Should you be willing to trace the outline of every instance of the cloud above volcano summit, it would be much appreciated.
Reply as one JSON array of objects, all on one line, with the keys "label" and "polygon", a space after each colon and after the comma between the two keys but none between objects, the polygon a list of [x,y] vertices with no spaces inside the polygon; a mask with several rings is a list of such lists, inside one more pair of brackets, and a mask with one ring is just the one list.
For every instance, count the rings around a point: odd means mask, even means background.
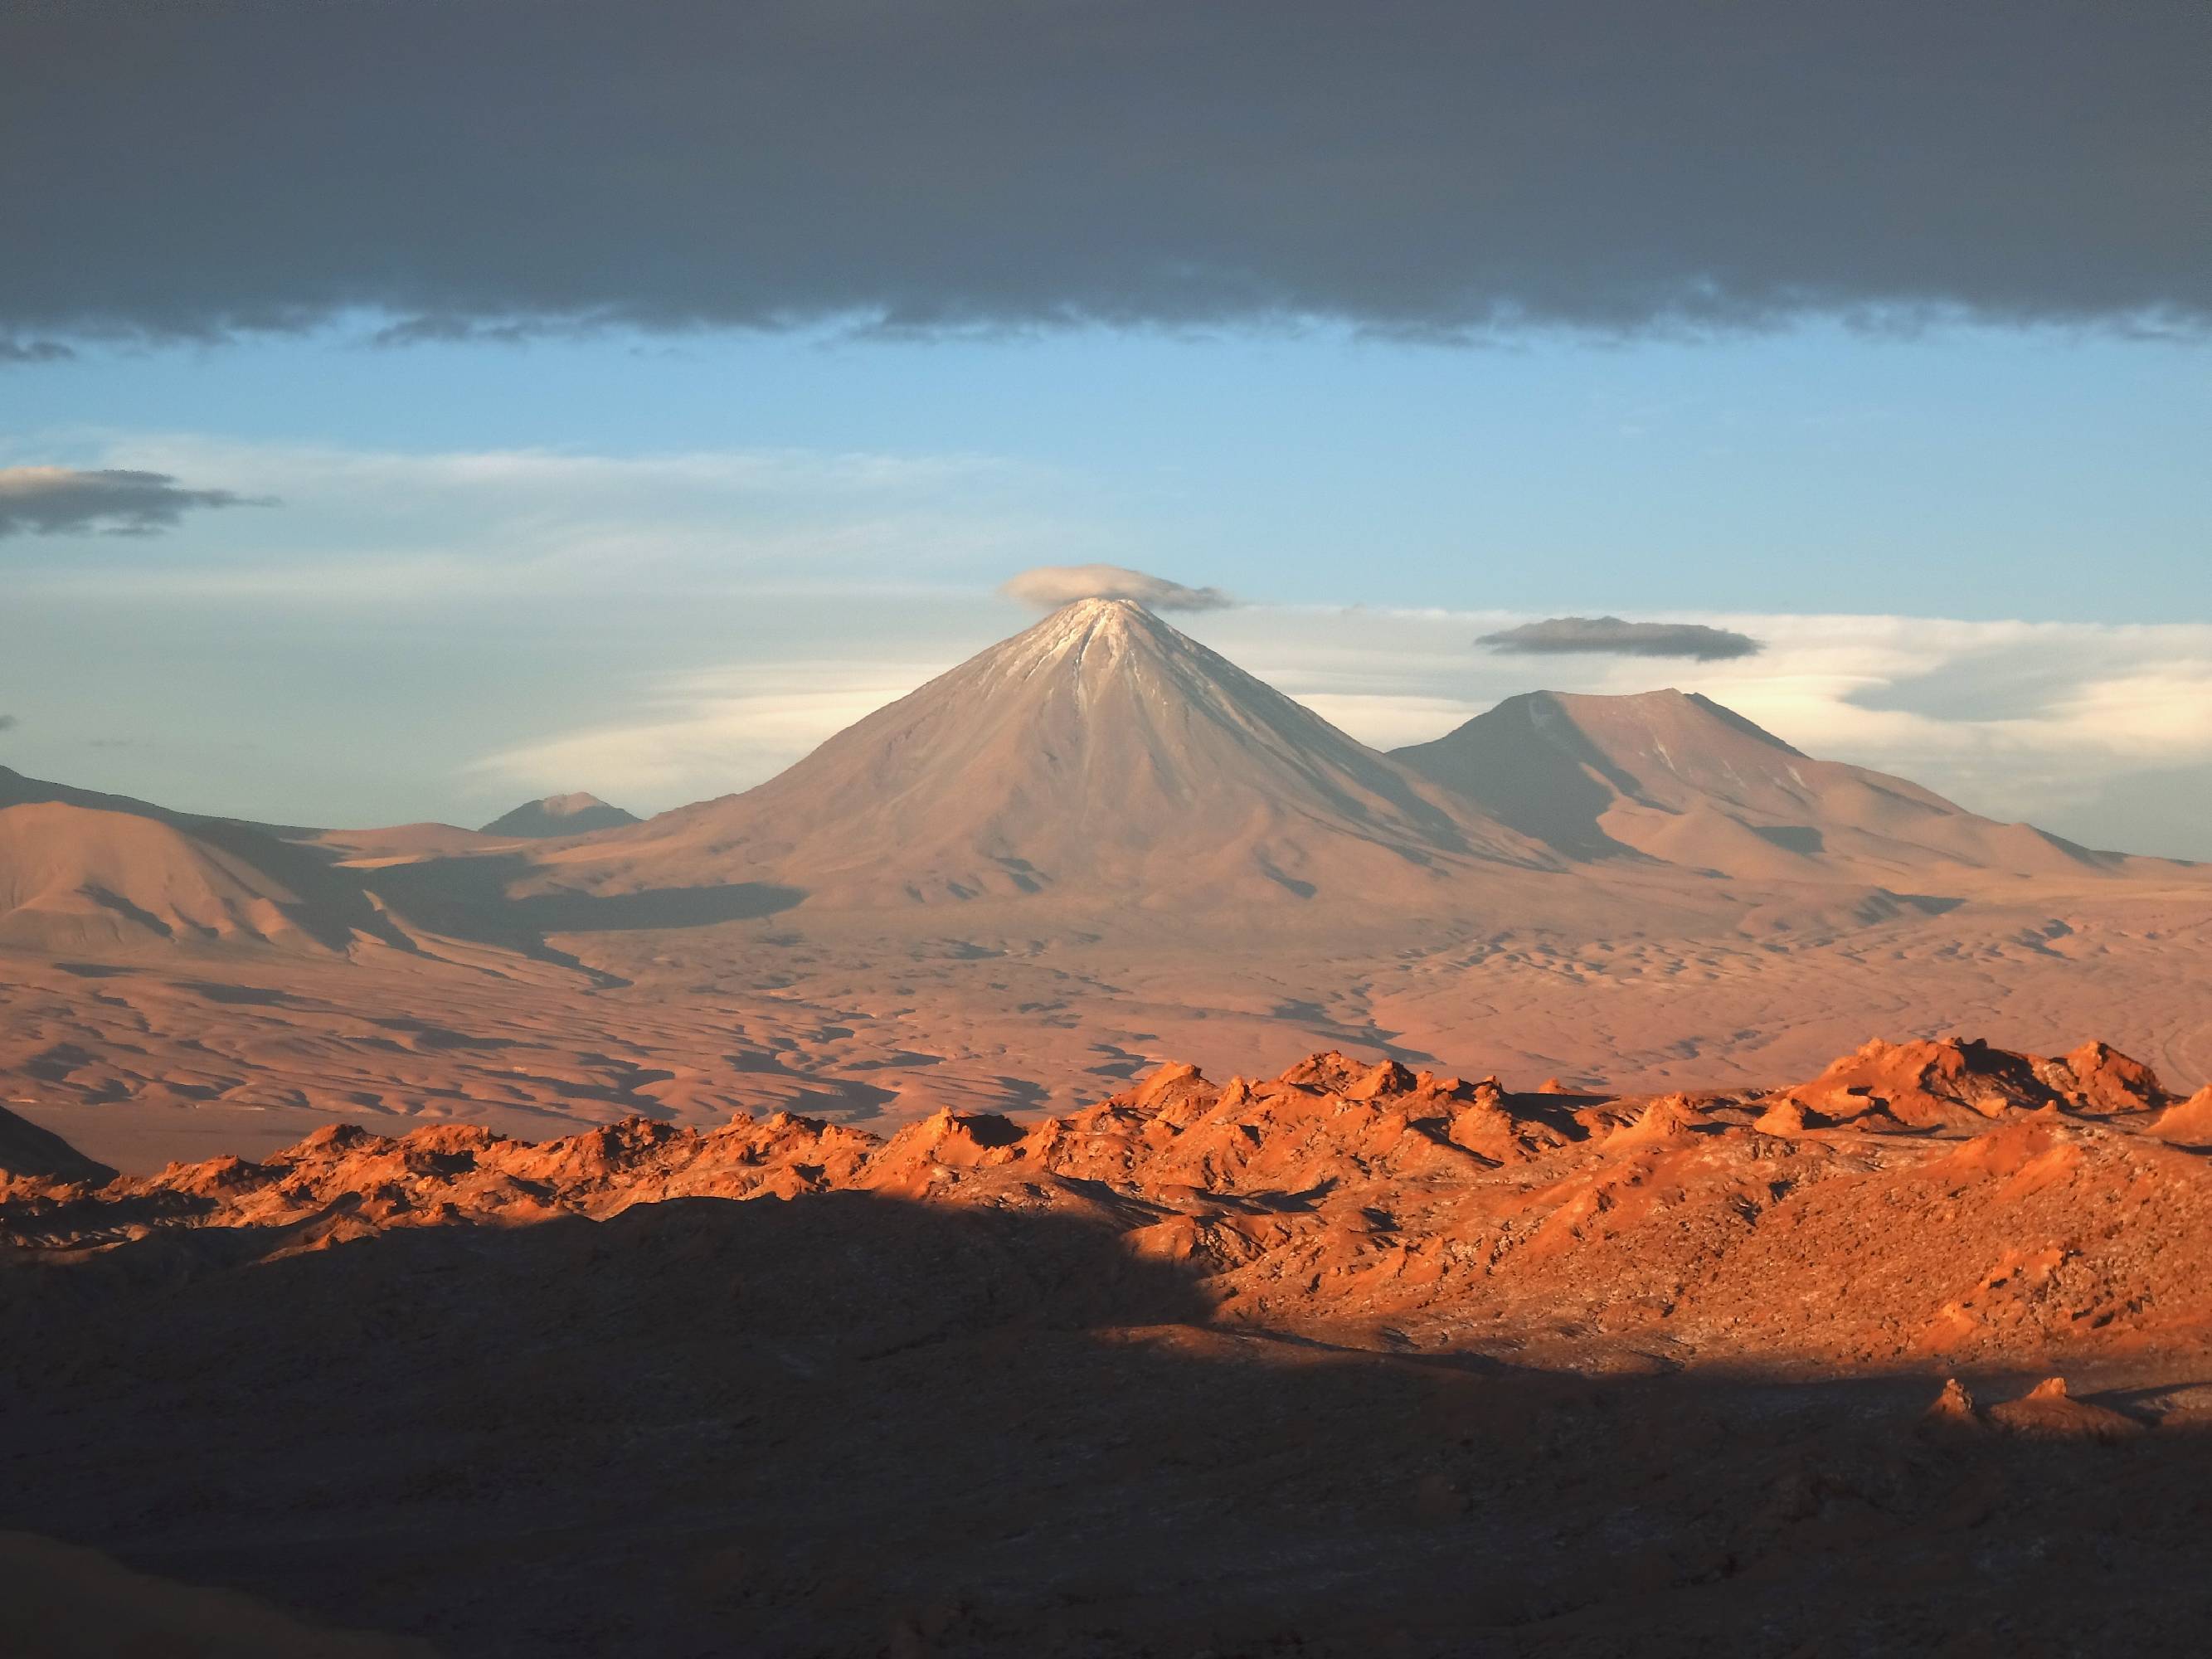
[{"label": "cloud above volcano summit", "polygon": [[998,591],[1004,596],[1048,611],[1084,599],[1121,599],[1132,600],[1156,611],[1187,611],[1228,609],[1237,601],[1217,587],[1194,587],[1163,577],[1116,565],[1095,563],[1076,566],[1037,566],[1010,578]]}]

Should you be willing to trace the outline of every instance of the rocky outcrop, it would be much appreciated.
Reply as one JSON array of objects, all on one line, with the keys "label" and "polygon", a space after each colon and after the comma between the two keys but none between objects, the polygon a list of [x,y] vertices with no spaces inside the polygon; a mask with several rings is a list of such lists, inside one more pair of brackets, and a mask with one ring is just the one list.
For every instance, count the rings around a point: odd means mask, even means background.
[{"label": "rocky outcrop", "polygon": [[[602,1221],[637,1206],[686,1199],[796,1199],[843,1191],[973,1208],[1065,1211],[1117,1233],[1131,1254],[1187,1265],[1225,1318],[1281,1325],[1445,1332],[1478,1318],[1516,1345],[1571,1349],[1656,1339],[1675,1354],[1762,1352],[1864,1361],[2040,1352],[2059,1343],[2173,1340],[2212,1329],[2212,1297],[2186,1265],[2212,1246],[2212,1170],[2186,1147],[2198,1134],[2148,1070],[2096,1043],[2051,1060],[1968,1042],[1870,1043],[1803,1086],[1769,1092],[1619,1097],[1528,1092],[1323,1052],[1269,1079],[1212,1083],[1192,1065],[1165,1066],[1094,1107],[1036,1122],[947,1109],[884,1138],[811,1117],[741,1117],[709,1133],[639,1118],[533,1145],[466,1126],[429,1127],[395,1139],[337,1125],[259,1163],[226,1158],[125,1180],[56,1166],[6,1188],[0,1231],[21,1245],[76,1249],[171,1230],[260,1230],[275,1249],[414,1227],[521,1225],[572,1215]],[[2124,1204],[2125,1228],[2093,1227],[2087,1218]]]},{"label": "rocky outcrop", "polygon": [[[2211,1330],[2212,1169],[2164,1112],[2112,1105],[2166,1094],[2115,1064],[1923,1047],[1849,1057],[1836,1116],[1782,1091],[1628,1097],[1522,1091],[1329,1053],[1257,1081],[1167,1066],[1084,1110],[1034,1122],[948,1109],[884,1139],[800,1115],[740,1118],[708,1134],[639,1117],[536,1145],[449,1124],[393,1137],[337,1125],[265,1159],[215,1158],[140,1179],[20,1179],[0,1189],[1,1524],[95,1546],[167,1586],[89,1577],[52,1618],[41,1582],[0,1600],[0,1650],[118,1652],[141,1632],[133,1597],[220,1584],[340,1631],[392,1629],[452,1653],[1364,1654],[1394,1651],[1734,1651],[1747,1627],[1777,1633],[1776,1650],[1910,1651],[2032,1614],[2051,1651],[2102,1651],[2119,1605],[2143,1651],[2192,1651],[2203,1628],[2203,1352]],[[275,1651],[385,1652],[269,1624]],[[249,1606],[226,1600],[220,1650],[245,1652]],[[30,1540],[36,1574],[70,1567]],[[1856,1081],[1889,1091],[1854,1114]]]},{"label": "rocky outcrop", "polygon": [[2051,1059],[1996,1048],[1979,1039],[1944,1039],[1893,1043],[1876,1039],[1830,1065],[1819,1077],[1790,1093],[1796,1104],[1870,1128],[1887,1126],[1913,1130],[1966,1126],[2054,1106],[2078,1115],[2109,1116],[2158,1110],[2171,1100],[2149,1068],[2101,1042],[2089,1042],[2062,1058]]}]

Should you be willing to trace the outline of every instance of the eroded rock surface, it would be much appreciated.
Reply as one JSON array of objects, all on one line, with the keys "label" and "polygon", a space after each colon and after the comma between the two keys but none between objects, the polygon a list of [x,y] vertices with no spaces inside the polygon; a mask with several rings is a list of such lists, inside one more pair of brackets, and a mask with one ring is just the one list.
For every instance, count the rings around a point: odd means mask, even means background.
[{"label": "eroded rock surface", "polygon": [[1096,1106],[1036,1121],[949,1109],[887,1137],[785,1113],[705,1133],[641,1119],[534,1145],[450,1125],[394,1138],[333,1127],[265,1160],[217,1159],[100,1183],[27,1176],[1,1186],[1,1524],[100,1548],[134,1571],[243,1593],[321,1627],[386,1632],[449,1654],[1638,1653],[1772,1650],[2091,1652],[2125,1605],[2136,1651],[2186,1651],[2205,1615],[2199,1496],[2212,1472],[2208,1358],[2212,1170],[2177,1127],[2195,1110],[2125,1058],[2093,1045],[2057,1060],[1960,1044],[1870,1045],[1797,1088],[1616,1097],[1442,1076],[1326,1052],[1263,1081],[1165,1066]]}]

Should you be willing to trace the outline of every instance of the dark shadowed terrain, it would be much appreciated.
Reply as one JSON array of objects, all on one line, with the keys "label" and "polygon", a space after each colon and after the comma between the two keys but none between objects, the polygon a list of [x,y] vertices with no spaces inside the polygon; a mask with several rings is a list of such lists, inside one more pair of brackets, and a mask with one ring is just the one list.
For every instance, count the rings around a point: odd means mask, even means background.
[{"label": "dark shadowed terrain", "polygon": [[[455,1128],[394,1141],[336,1130],[262,1165],[222,1161],[105,1187],[20,1179],[3,1206],[0,1526],[95,1547],[137,1573],[240,1592],[285,1616],[470,1654],[2070,1654],[2110,1651],[2122,1607],[2129,1652],[2193,1652],[2212,1598],[2201,1569],[2212,1461],[2212,1358],[2197,1273],[2212,1212],[2200,1152],[2212,1097],[2179,1103],[2126,1058],[2095,1048],[2056,1060],[1943,1045],[1870,1047],[1787,1094],[1626,1100],[1526,1095],[1318,1056],[1273,1083],[1215,1086],[1175,1068],[1089,1112],[1030,1126],[946,1114],[887,1141],[785,1117],[702,1136],[642,1121],[533,1147]],[[105,1597],[59,1584],[0,1613],[103,1628]]]}]

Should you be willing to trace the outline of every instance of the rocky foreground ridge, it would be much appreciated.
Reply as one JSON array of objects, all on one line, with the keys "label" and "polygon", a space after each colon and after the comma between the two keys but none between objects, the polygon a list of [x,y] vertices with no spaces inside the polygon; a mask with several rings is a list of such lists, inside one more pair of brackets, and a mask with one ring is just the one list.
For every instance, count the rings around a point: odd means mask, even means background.
[{"label": "rocky foreground ridge", "polygon": [[2212,1332],[2212,1285],[2197,1267],[2212,1249],[2212,1087],[2180,1099],[2143,1066],[2098,1042],[2052,1059],[1948,1040],[1869,1043],[1802,1085],[1777,1091],[1620,1097],[1528,1091],[1318,1053],[1271,1080],[1212,1083],[1191,1065],[1168,1065],[1096,1107],[1036,1122],[946,1110],[887,1138],[787,1113],[702,1133],[641,1118],[534,1145],[460,1125],[384,1137],[352,1125],[329,1127],[259,1164],[230,1158],[106,1182],[24,1176],[0,1182],[0,1238],[49,1259],[157,1235],[239,1231],[222,1258],[280,1259],[403,1228],[511,1226],[687,1199],[793,1200],[836,1192],[1065,1218],[1110,1239],[1130,1259],[1174,1265],[1200,1289],[1215,1322],[1326,1334],[1363,1346],[1489,1354],[1589,1370],[1663,1370],[1701,1358],[1851,1364],[2194,1344]]},{"label": "rocky foreground ridge", "polygon": [[0,1207],[0,1644],[9,1650],[462,1655],[1076,1656],[2081,1654],[2201,1652],[2212,1593],[2201,1565],[2212,1462],[2212,1091],[2183,1100],[2130,1060],[2094,1043],[2057,1059],[1933,1041],[1867,1046],[1796,1088],[1621,1099],[1430,1075],[1324,1053],[1261,1083],[1168,1066],[1089,1109],[1036,1122],[947,1112],[886,1139],[787,1115],[701,1133],[639,1119],[536,1146],[451,1126],[390,1138],[337,1127],[261,1163],[223,1159],[114,1180],[24,1140]]}]

